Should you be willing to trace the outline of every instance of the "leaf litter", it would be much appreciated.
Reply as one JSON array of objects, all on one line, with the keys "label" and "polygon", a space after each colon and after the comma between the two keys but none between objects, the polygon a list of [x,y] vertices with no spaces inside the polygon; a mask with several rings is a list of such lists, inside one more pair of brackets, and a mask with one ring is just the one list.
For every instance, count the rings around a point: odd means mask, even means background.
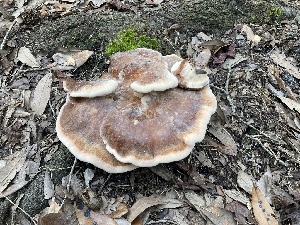
[{"label": "leaf litter", "polygon": [[[292,206],[300,197],[299,185],[296,181],[298,171],[294,163],[298,164],[300,142],[299,127],[299,86],[298,82],[299,64],[291,57],[286,57],[284,50],[271,52],[270,56],[260,54],[261,49],[270,47],[275,48],[289,38],[279,40],[278,30],[272,34],[263,27],[245,24],[241,24],[234,28],[237,32],[228,32],[221,37],[201,32],[190,39],[189,54],[197,67],[212,76],[212,88],[222,108],[223,117],[217,125],[212,123],[208,130],[211,136],[198,146],[189,158],[173,165],[162,165],[148,170],[147,174],[156,177],[150,182],[148,178],[146,184],[160,180],[164,180],[164,185],[158,184],[153,187],[147,186],[146,191],[139,190],[141,185],[141,175],[135,174],[134,182],[117,184],[122,177],[113,178],[107,177],[96,170],[76,165],[75,174],[71,173],[59,184],[52,182],[52,171],[46,171],[44,179],[44,197],[49,200],[50,209],[40,212],[41,224],[47,224],[54,221],[61,224],[129,224],[134,221],[138,224],[159,221],[165,224],[168,220],[178,224],[192,224],[192,218],[197,218],[198,224],[220,224],[253,223],[264,224],[266,220],[276,224],[280,215],[282,221],[289,220],[295,222],[299,212]],[[16,59],[22,62],[21,66],[5,57],[0,60],[4,75],[0,80],[1,135],[1,146],[6,152],[0,161],[1,192],[6,196],[19,191],[35,177],[39,170],[41,161],[40,150],[43,154],[44,159],[47,163],[59,148],[53,127],[56,113],[62,103],[62,92],[59,79],[51,70],[60,69],[74,70],[86,63],[90,53],[83,56],[60,52],[52,59],[54,64],[44,63],[27,47],[20,48]],[[90,9],[86,4],[80,5],[73,1],[60,2],[44,2],[40,12],[43,17],[56,14],[62,16]],[[94,10],[113,8],[120,10],[128,10],[128,6],[121,1],[91,1]],[[293,172],[293,182],[283,172],[279,173],[280,180],[276,180],[275,166],[265,172],[266,164],[272,165],[278,159],[284,159],[286,164],[285,170],[289,173]],[[280,115],[277,119],[263,117],[265,112],[273,113],[274,107]],[[287,35],[295,27],[292,21],[282,25]],[[24,5],[21,0],[17,14],[22,10],[30,8],[32,3]],[[25,146],[31,146],[31,156],[21,154]],[[18,207],[23,195],[19,199],[15,199],[14,213],[18,214]],[[274,74],[269,75],[268,68],[283,68]],[[12,22],[5,21],[0,24],[7,29],[11,26]],[[167,30],[168,35],[176,33],[179,27]],[[176,194],[167,197],[164,193],[174,189]],[[215,58],[221,66],[214,64],[210,51],[215,54]],[[266,149],[272,150],[274,158],[265,154]],[[164,1],[148,1],[146,5],[151,3],[160,5]],[[109,191],[122,194],[115,199]],[[87,196],[95,201],[84,201],[83,196]],[[233,112],[232,106],[238,107],[239,111]],[[79,198],[79,203],[74,205],[74,198]],[[35,142],[39,144],[38,148],[32,147]],[[224,73],[224,69],[230,71],[230,75]],[[9,149],[15,149],[14,153],[9,153]],[[283,182],[279,188],[274,185]],[[151,190],[157,194],[148,195]],[[25,216],[21,219],[30,222]],[[271,85],[263,86],[265,81]],[[248,201],[252,197],[252,206]],[[13,48],[13,43],[6,43]],[[279,215],[278,211],[287,213]],[[260,106],[265,107],[263,113]],[[273,138],[281,142],[272,141]],[[282,190],[288,186],[288,190]]]}]

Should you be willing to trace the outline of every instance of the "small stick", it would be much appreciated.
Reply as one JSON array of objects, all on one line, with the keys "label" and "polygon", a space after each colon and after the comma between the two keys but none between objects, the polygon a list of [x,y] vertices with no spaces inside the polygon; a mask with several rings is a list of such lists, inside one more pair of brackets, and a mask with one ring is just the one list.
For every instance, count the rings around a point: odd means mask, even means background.
[{"label": "small stick", "polygon": [[261,141],[257,138],[255,138],[250,135],[246,135],[246,136],[255,141],[268,153],[275,158],[275,160],[279,162],[282,165],[287,166],[287,164],[278,158],[274,152],[270,149],[265,147]]},{"label": "small stick", "polygon": [[1,44],[0,49],[1,50],[3,50],[4,46],[6,43],[9,35],[13,27],[17,22],[17,19],[19,18],[16,18],[11,25],[6,33],[6,34]]},{"label": "small stick", "polygon": [[246,123],[245,121],[241,120],[241,122],[248,126],[256,131],[260,134],[268,138],[269,139],[278,143],[282,143],[282,141],[275,139],[261,131],[255,127],[250,124]]},{"label": "small stick", "polygon": [[0,193],[2,197],[3,197],[13,205],[20,210],[32,221],[34,225],[38,225],[36,222],[25,210],[18,206],[16,206],[16,204],[11,200],[7,197],[5,196],[1,193]]},{"label": "small stick", "polygon": [[98,194],[101,194],[106,184],[110,178],[112,174],[109,174],[108,176],[100,188],[98,192]]},{"label": "small stick", "polygon": [[236,110],[234,105],[233,102],[232,98],[230,97],[229,90],[229,85],[231,73],[231,71],[229,68],[227,75],[227,77],[225,85],[225,91],[226,97],[230,105],[232,110],[232,114],[235,114]]},{"label": "small stick", "polygon": [[67,191],[69,192],[71,181],[72,175],[74,171],[75,166],[77,162],[77,158],[75,158],[70,172],[67,185]]}]

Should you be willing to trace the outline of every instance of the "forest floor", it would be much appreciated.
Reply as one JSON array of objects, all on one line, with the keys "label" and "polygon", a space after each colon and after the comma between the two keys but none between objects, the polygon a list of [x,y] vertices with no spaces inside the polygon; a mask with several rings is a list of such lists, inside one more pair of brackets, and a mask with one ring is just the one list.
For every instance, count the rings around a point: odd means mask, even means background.
[{"label": "forest floor", "polygon": [[[184,24],[163,23],[157,26],[155,36],[161,44],[166,43],[166,47],[162,47],[163,54],[176,54],[189,59],[196,67],[203,63],[203,49],[209,49],[212,54],[204,68],[209,72],[210,86],[218,101],[218,109],[211,119],[206,136],[201,143],[197,143],[191,154],[183,160],[150,168],[140,168],[121,174],[110,174],[90,164],[79,161],[64,147],[57,137],[55,127],[57,115],[66,98],[62,85],[62,76],[71,76],[78,80],[91,80],[106,72],[109,65],[109,58],[105,53],[105,43],[92,38],[81,41],[80,50],[93,50],[93,56],[73,56],[83,64],[77,67],[68,61],[63,61],[64,71],[53,69],[52,55],[59,52],[66,55],[74,51],[79,34],[69,36],[68,43],[58,37],[42,36],[49,30],[54,31],[69,19],[74,24],[66,23],[76,29],[79,16],[87,21],[99,17],[103,23],[106,17],[113,18],[117,24],[109,39],[119,32],[118,13],[141,14],[161,14],[180,5],[180,1],[147,0],[143,1],[89,1],[82,4],[72,1],[43,3],[36,1],[5,1],[0,2],[1,13],[0,32],[0,135],[0,224],[99,224],[113,225],[130,224],[213,224],[217,225],[242,224],[271,224],[300,225],[300,17],[298,1],[282,1],[295,11],[295,15],[270,23],[234,23],[227,29],[219,30],[218,35],[213,29],[181,31]],[[280,7],[273,7],[270,12],[275,19],[282,14]],[[51,48],[51,38],[64,44]],[[142,28],[142,32],[151,37],[152,33]]]}]

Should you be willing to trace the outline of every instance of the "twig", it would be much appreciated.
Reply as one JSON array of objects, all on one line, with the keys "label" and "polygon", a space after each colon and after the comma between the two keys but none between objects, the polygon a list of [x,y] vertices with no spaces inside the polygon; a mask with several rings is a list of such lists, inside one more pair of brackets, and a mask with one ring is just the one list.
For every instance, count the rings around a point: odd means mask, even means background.
[{"label": "twig", "polygon": [[232,110],[232,114],[235,114],[236,111],[235,106],[233,103],[233,101],[231,97],[230,98],[229,89],[229,85],[231,73],[231,71],[229,68],[228,70],[225,86],[225,91],[226,97],[230,105]]},{"label": "twig", "polygon": [[[67,192],[69,192],[70,188],[71,181],[73,172],[74,172],[74,170],[77,160],[77,158],[75,158],[69,174],[67,186],[66,189],[67,187]],[[67,197],[67,193],[65,192],[63,200],[60,206],[60,210],[59,208],[60,211],[64,205],[65,201]]]},{"label": "twig", "polygon": [[7,197],[5,196],[1,193],[0,193],[2,197],[3,197],[13,205],[20,210],[32,221],[34,225],[38,225],[37,223],[25,210],[18,206],[11,200]]},{"label": "twig", "polygon": [[256,131],[260,134],[275,142],[280,143],[282,143],[282,141],[278,140],[275,139],[266,134],[250,124],[249,124],[246,122],[242,120],[240,121]]},{"label": "twig", "polygon": [[17,22],[17,18],[18,19],[17,17],[12,23],[5,35],[0,47],[0,50],[3,50],[4,46],[6,43],[9,35],[13,27]]},{"label": "twig", "polygon": [[222,88],[216,86],[212,84],[209,84],[209,86],[218,90],[225,93],[227,92]]},{"label": "twig", "polygon": [[74,173],[74,169],[77,162],[77,158],[75,158],[70,172],[67,185],[67,191],[69,192],[71,182],[73,171]]},{"label": "twig", "polygon": [[180,224],[174,221],[165,219],[161,219],[163,220],[154,221],[150,221],[145,224],[149,225],[154,224],[165,223],[169,223],[177,225],[181,225]]},{"label": "twig", "polygon": [[262,142],[257,138],[252,137],[254,136],[248,135],[246,133],[246,136],[255,141],[269,154],[274,157],[276,161],[277,161],[282,165],[287,166],[287,164],[278,158],[274,152],[270,149],[264,146]]},{"label": "twig", "polygon": [[51,111],[53,115],[54,120],[56,121],[56,115],[53,107],[50,99],[49,100],[49,104]]},{"label": "twig", "polygon": [[106,184],[110,178],[112,174],[109,174],[108,176],[100,188],[98,192],[98,194],[102,194],[101,193],[103,190]]}]

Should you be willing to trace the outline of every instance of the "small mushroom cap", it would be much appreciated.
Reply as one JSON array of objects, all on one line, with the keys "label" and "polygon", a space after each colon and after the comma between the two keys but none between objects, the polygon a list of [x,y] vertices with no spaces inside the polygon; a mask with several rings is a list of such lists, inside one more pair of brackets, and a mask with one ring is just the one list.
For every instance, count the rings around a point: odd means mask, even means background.
[{"label": "small mushroom cap", "polygon": [[178,78],[180,87],[192,90],[199,90],[205,86],[209,84],[209,78],[206,73],[202,74],[197,74],[195,68],[191,66],[187,59],[184,60],[180,62],[177,62],[172,66],[171,71],[174,75]]},{"label": "small mushroom cap", "polygon": [[184,60],[180,57],[174,54],[172,54],[170,55],[162,56],[162,58],[168,65],[168,69],[170,72],[172,67],[175,63],[180,62]]},{"label": "small mushroom cap", "polygon": [[111,65],[109,71],[110,74],[113,74],[115,79],[119,78],[125,80],[123,82],[135,91],[142,93],[148,93],[154,91],[163,91],[172,88],[177,87],[178,83],[177,79],[168,69],[168,65],[163,59],[161,54],[155,51],[149,49],[141,48],[128,52],[117,53],[111,57]]},{"label": "small mushroom cap", "polygon": [[115,80],[105,79],[94,81],[76,81],[72,79],[68,79],[63,82],[64,90],[68,92],[71,97],[84,97],[91,98],[99,96],[103,96],[107,95],[111,93],[117,88],[118,84],[119,83]]},{"label": "small mushroom cap", "polygon": [[215,111],[217,106],[216,99],[208,86],[199,91],[189,91],[178,88],[170,89],[165,91],[147,95],[147,98],[141,101],[134,101],[130,103],[118,105],[113,114],[110,114],[105,118],[101,127],[101,137],[106,145],[106,149],[120,161],[125,163],[131,163],[137,166],[144,167],[154,166],[160,163],[166,163],[182,159],[190,153],[196,142],[200,142],[204,137],[209,120],[211,116]]},{"label": "small mushroom cap", "polygon": [[108,152],[99,134],[100,126],[106,114],[110,114],[114,107],[114,103],[112,98],[105,98],[101,97],[95,98],[76,98],[68,97],[68,98],[65,104],[61,109],[57,118],[56,129],[58,137],[61,141],[71,152],[75,157],[82,161],[90,163],[110,173],[120,173],[132,170],[136,168],[136,166],[129,164],[125,164],[116,160],[114,156]]}]

